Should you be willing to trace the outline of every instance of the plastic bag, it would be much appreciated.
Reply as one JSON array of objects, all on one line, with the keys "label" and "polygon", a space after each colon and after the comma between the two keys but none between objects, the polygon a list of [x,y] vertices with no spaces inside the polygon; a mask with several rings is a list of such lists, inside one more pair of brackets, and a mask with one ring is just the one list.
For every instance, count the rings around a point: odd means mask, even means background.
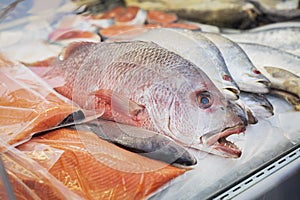
[{"label": "plastic bag", "polygon": [[[181,169],[153,160],[144,157],[137,154],[126,151],[101,139],[95,134],[91,132],[68,129],[60,129],[33,138],[26,143],[19,146],[18,148],[26,152],[31,151],[33,146],[42,146],[47,145],[46,149],[55,149],[55,151],[51,151],[52,156],[48,153],[48,160],[52,167],[48,169],[50,173],[72,191],[87,199],[142,199],[151,194],[167,182],[185,172],[187,169]],[[45,166],[45,151],[40,151],[35,154],[26,154]],[[96,150],[92,155],[86,148],[87,141]],[[60,150],[64,152],[54,164],[51,162],[55,159],[49,159],[55,157]]]},{"label": "plastic bag", "polygon": [[[27,140],[36,132],[42,131],[58,125],[65,120],[69,120],[68,117],[72,116],[72,113],[80,112],[79,107],[75,105],[70,101],[58,94],[28,69],[20,64],[13,63],[2,56],[0,56],[0,78],[1,82],[0,87],[0,124],[1,138],[6,142],[10,144],[16,145]],[[79,120],[84,118],[84,113],[77,115],[78,119]]]}]

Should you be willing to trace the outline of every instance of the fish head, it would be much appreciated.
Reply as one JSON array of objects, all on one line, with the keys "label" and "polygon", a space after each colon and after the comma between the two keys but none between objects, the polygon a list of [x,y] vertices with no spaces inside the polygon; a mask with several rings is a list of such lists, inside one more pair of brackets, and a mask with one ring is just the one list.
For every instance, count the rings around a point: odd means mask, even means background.
[{"label": "fish head", "polygon": [[238,114],[237,107],[229,101],[226,98],[216,87],[204,73],[199,69],[197,73],[192,74],[189,76],[181,75],[174,77],[169,77],[156,85],[151,94],[152,100],[150,115],[158,131],[163,132],[171,138],[185,146],[208,152],[226,157],[239,157],[242,151],[232,143],[226,140],[229,135],[245,131],[245,120],[246,116]]},{"label": "fish head", "polygon": [[245,70],[243,74],[238,78],[238,84],[241,89],[242,90],[246,92],[266,93],[268,93],[271,84],[270,80],[263,75],[257,68],[252,65],[250,65],[249,68],[249,70]]}]

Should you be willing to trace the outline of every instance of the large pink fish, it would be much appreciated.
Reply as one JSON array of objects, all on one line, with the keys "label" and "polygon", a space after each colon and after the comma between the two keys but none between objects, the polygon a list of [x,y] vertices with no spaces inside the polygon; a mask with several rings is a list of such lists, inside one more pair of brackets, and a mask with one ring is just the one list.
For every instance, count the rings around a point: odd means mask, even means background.
[{"label": "large pink fish", "polygon": [[245,131],[244,118],[238,115],[236,106],[226,101],[224,97],[209,79],[205,73],[192,63],[173,53],[151,42],[132,41],[132,42],[98,43],[74,43],[67,48],[62,56],[43,74],[43,78],[57,82],[56,90],[63,95],[71,99],[85,109],[97,111],[95,110],[106,108],[103,118],[148,129],[170,137],[181,145],[194,148],[227,157],[237,157],[241,156],[241,150],[232,143],[226,140],[227,136]]}]

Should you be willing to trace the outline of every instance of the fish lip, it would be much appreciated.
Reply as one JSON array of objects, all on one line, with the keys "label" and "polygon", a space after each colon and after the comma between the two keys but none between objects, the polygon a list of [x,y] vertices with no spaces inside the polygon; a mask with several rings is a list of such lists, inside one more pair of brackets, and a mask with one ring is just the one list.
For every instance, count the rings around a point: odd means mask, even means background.
[{"label": "fish lip", "polygon": [[220,154],[224,157],[237,158],[241,156],[242,152],[240,148],[238,147],[233,143],[225,139],[229,136],[235,134],[239,134],[243,132],[245,132],[246,128],[243,124],[239,124],[233,127],[228,127],[222,130],[221,132],[210,137],[204,142],[206,143],[203,142],[203,138],[206,134],[200,137],[200,143],[210,146]]}]

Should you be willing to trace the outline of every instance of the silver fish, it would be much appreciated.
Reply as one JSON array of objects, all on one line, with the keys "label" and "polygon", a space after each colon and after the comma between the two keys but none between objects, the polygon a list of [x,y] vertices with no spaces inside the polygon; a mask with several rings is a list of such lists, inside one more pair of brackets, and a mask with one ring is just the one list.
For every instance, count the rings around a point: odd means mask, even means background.
[{"label": "silver fish", "polygon": [[200,34],[190,31],[184,31],[172,29],[162,29],[157,28],[153,29],[143,29],[126,32],[126,33],[109,39],[113,41],[120,40],[132,40],[151,41],[170,51],[174,52],[178,54],[184,58],[194,63],[204,71],[224,95],[229,99],[238,99],[237,95],[239,94],[239,89],[230,74],[227,68],[224,60],[220,52],[216,46],[211,42]]},{"label": "silver fish", "polygon": [[271,86],[272,88],[281,90],[286,91],[300,97],[300,77],[286,70],[274,67],[270,67],[266,66],[265,69],[272,77],[272,82]]},{"label": "silver fish", "polygon": [[264,45],[276,48],[298,55],[300,55],[300,27],[282,27],[278,28],[273,28],[265,30],[260,30],[253,32],[246,31],[241,33],[231,34],[222,34],[226,37],[236,42],[251,43],[255,43]]},{"label": "silver fish", "polygon": [[272,105],[269,101],[266,96],[261,94],[257,94],[251,93],[241,92],[240,95],[240,99],[247,105],[254,115],[255,117],[262,118],[266,118],[270,117],[274,115],[274,110]]},{"label": "silver fish", "polygon": [[300,76],[300,56],[294,55],[278,49],[263,45],[258,44],[246,43],[238,43],[241,48],[245,51],[249,58],[252,62],[262,73],[266,73],[266,72],[263,67],[264,66],[271,66],[284,69],[293,73]]},{"label": "silver fish", "polygon": [[63,80],[62,85],[54,88],[61,94],[71,99],[85,109],[97,111],[105,108],[103,118],[126,124],[137,126],[168,136],[180,144],[227,157],[237,157],[241,156],[241,150],[226,139],[227,136],[245,131],[244,122],[235,110],[234,105],[230,104],[201,69],[194,64],[152,42],[131,41],[133,42],[95,43],[76,43],[68,47],[64,52],[63,61],[59,60],[44,74],[43,79],[59,78]]},{"label": "silver fish", "polygon": [[241,47],[237,44],[219,34],[207,33],[201,33],[206,37],[214,43],[218,47],[221,52],[223,56],[228,69],[230,73],[240,89],[240,90],[248,92],[261,93],[267,93],[270,83],[268,79],[260,73],[256,67],[251,62],[246,54]]}]

